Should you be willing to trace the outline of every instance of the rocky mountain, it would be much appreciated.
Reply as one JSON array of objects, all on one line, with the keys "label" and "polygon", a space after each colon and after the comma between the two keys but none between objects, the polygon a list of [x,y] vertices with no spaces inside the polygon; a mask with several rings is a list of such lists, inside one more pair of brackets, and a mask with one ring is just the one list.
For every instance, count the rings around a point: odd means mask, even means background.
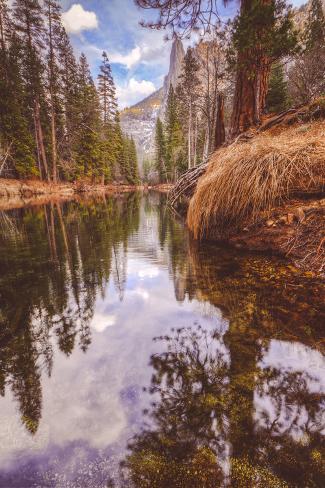
[{"label": "rocky mountain", "polygon": [[134,138],[136,145],[140,169],[143,162],[146,158],[149,158],[153,151],[153,137],[156,123],[164,98],[164,89],[161,88],[143,100],[129,108],[124,109],[121,113],[120,117],[121,121],[121,127],[123,132]]},{"label": "rocky mountain", "polygon": [[154,150],[154,135],[157,117],[162,117],[165,109],[169,88],[171,84],[175,87],[182,68],[182,64],[185,54],[182,41],[176,38],[172,45],[170,59],[169,72],[165,78],[163,87],[162,87],[148,97],[129,108],[124,109],[121,113],[121,126],[123,131],[134,138],[136,144],[140,166],[140,170],[144,160],[152,158]]}]

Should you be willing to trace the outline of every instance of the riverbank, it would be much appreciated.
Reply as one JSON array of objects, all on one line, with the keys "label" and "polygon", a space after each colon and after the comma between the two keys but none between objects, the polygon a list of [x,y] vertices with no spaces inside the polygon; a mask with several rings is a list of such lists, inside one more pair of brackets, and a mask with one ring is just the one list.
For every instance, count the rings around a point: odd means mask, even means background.
[{"label": "riverbank", "polygon": [[0,178],[0,211],[27,206],[41,205],[54,201],[68,200],[92,195],[103,196],[112,194],[116,195],[129,192],[154,190],[166,193],[171,189],[172,185],[163,184],[154,186],[140,185],[111,184],[107,185],[95,184],[91,184],[83,182],[67,183],[64,182],[56,184],[37,180],[21,180]]},{"label": "riverbank", "polygon": [[310,120],[306,123],[294,121],[294,125],[273,127],[269,130],[239,140],[215,152],[196,180],[189,174],[184,189],[181,185],[172,192],[172,197],[181,204],[180,194],[188,207],[187,224],[196,239],[205,239],[225,242],[243,249],[273,252],[287,257],[297,266],[308,272],[325,274],[325,128],[324,117],[319,120]]}]

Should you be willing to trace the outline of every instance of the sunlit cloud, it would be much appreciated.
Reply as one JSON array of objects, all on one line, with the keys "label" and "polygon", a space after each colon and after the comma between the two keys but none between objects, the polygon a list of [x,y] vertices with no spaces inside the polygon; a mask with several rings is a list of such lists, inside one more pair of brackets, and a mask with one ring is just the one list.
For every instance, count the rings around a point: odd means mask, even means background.
[{"label": "sunlit cloud", "polygon": [[116,323],[116,316],[114,315],[103,314],[99,312],[97,312],[94,317],[90,326],[98,332],[102,332],[107,328],[115,325]]},{"label": "sunlit cloud", "polygon": [[92,30],[98,28],[98,21],[96,13],[92,11],[85,10],[81,4],[73,4],[70,9],[62,14],[62,19],[64,26],[68,33],[74,34],[78,34],[86,30]]},{"label": "sunlit cloud", "polygon": [[129,69],[131,68],[138,63],[141,59],[141,50],[139,46],[134,47],[129,53],[124,55],[119,53],[110,53],[110,60],[112,63],[116,63],[121,64],[125,66]]},{"label": "sunlit cloud", "polygon": [[133,104],[148,96],[153,93],[156,89],[156,88],[152,81],[144,80],[139,81],[132,77],[125,86],[117,85],[117,95],[120,108],[124,108]]}]

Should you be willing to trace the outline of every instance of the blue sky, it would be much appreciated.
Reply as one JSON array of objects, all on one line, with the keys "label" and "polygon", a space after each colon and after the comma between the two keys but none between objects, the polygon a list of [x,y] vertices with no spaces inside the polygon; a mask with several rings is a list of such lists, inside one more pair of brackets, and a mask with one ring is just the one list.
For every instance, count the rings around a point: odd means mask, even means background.
[{"label": "blue sky", "polygon": [[[63,19],[77,55],[84,51],[88,59],[93,75],[97,75],[103,49],[108,53],[112,67],[117,90],[120,108],[134,104],[162,86],[163,79],[168,70],[170,47],[170,42],[164,42],[165,32],[146,29],[138,25],[141,19],[149,20],[157,18],[157,12],[139,9],[135,5],[133,0],[62,0]],[[224,16],[233,15],[238,4],[234,0],[226,9],[221,8],[220,14]],[[295,0],[291,3],[297,6],[303,4],[305,0]]]}]

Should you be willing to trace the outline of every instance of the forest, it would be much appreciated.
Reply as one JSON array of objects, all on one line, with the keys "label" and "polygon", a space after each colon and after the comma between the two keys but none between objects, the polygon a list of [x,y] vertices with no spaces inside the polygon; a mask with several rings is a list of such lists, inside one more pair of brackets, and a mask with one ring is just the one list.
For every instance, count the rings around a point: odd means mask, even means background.
[{"label": "forest", "polygon": [[73,181],[80,179],[105,183],[114,181],[135,184],[139,179],[135,144],[132,138],[122,133],[119,120],[115,86],[107,53],[103,53],[97,80],[93,80],[85,54],[76,59],[69,37],[62,23],[60,2],[52,0],[18,0],[12,3],[1,0],[0,5],[0,177],[19,178],[38,178],[55,183],[60,180]]}]

